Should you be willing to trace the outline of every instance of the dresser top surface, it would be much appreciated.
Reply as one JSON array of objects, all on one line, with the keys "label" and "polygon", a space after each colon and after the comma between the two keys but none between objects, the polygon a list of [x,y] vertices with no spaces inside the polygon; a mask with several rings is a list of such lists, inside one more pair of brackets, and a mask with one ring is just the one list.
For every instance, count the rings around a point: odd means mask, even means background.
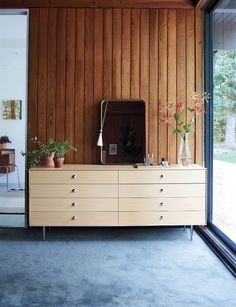
[{"label": "dresser top surface", "polygon": [[90,164],[66,164],[61,168],[55,168],[35,167],[30,169],[30,171],[73,171],[90,171],[130,171],[130,170],[134,171],[138,171],[165,170],[186,170],[184,171],[191,170],[204,170],[206,169],[202,166],[194,164],[187,166],[183,167],[182,165],[174,164],[172,165],[167,167],[159,165],[155,166],[142,166],[137,167],[134,165],[110,165]]}]

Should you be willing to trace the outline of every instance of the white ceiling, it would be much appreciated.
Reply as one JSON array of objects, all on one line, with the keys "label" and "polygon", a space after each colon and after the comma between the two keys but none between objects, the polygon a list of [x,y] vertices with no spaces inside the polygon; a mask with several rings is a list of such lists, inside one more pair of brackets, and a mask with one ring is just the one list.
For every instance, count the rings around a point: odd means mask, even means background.
[{"label": "white ceiling", "polygon": [[0,15],[0,69],[13,68],[25,68],[26,64],[26,60],[27,28],[27,15]]}]

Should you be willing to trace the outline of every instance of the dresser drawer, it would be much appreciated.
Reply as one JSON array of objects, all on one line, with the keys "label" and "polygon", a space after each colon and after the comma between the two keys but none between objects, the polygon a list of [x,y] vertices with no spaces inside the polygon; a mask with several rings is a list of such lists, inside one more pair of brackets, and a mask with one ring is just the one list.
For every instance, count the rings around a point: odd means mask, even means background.
[{"label": "dresser drawer", "polygon": [[113,198],[114,197],[118,197],[118,185],[79,185],[73,184],[75,185],[31,185],[30,198],[38,197],[51,198],[51,197],[56,198],[62,197],[69,198],[87,197],[92,198],[99,197],[104,198],[109,197]]},{"label": "dresser drawer", "polygon": [[134,226],[157,225],[163,225],[167,226],[178,225],[205,225],[206,222],[205,213],[204,211],[183,211],[178,212],[119,212],[119,226]]},{"label": "dresser drawer", "polygon": [[61,183],[66,184],[73,184],[77,183],[82,184],[114,184],[118,183],[118,171],[66,171],[62,170],[60,171],[53,169],[54,170],[36,171],[30,171],[30,184],[59,184]]},{"label": "dresser drawer", "polygon": [[123,184],[128,183],[128,184],[143,183],[205,183],[206,179],[206,175],[205,170],[176,170],[165,169],[161,170],[156,170],[134,171],[119,171],[119,183]]},{"label": "dresser drawer", "polygon": [[146,185],[141,184],[137,185],[119,185],[119,196],[122,197],[148,197],[146,198],[153,197],[205,197],[205,184],[148,184]]},{"label": "dresser drawer", "polygon": [[118,198],[30,198],[30,211],[52,211],[56,212],[57,211],[118,211]]},{"label": "dresser drawer", "polygon": [[119,211],[189,211],[193,210],[200,211],[205,211],[205,198],[200,198],[119,198]]},{"label": "dresser drawer", "polygon": [[118,212],[30,212],[30,226],[88,226],[118,226]]}]

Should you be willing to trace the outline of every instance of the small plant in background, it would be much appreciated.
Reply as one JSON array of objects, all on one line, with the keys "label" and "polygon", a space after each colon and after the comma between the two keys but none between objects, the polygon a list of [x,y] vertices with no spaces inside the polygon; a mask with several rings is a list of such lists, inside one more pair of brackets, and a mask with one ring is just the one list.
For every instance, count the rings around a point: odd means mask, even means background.
[{"label": "small plant in background", "polygon": [[0,139],[0,144],[11,143],[11,142],[8,136],[1,136]]},{"label": "small plant in background", "polygon": [[122,128],[121,129],[122,141],[123,149],[126,155],[123,162],[128,163],[135,163],[139,155],[142,151],[142,146],[136,146],[136,133],[134,128],[126,127]]}]

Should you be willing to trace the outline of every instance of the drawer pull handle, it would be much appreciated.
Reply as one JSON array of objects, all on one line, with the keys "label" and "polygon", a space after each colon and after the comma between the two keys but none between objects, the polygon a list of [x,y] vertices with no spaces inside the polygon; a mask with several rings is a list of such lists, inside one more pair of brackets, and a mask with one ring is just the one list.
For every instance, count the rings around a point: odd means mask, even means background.
[{"label": "drawer pull handle", "polygon": [[162,202],[160,202],[160,206],[163,206],[165,204]]},{"label": "drawer pull handle", "polygon": [[162,188],[161,187],[160,192],[164,192],[164,189]]},{"label": "drawer pull handle", "polygon": [[73,177],[71,178],[76,179],[77,176],[75,174],[71,176]]},{"label": "drawer pull handle", "polygon": [[77,220],[77,218],[78,217],[74,216],[73,215],[72,220]]},{"label": "drawer pull handle", "polygon": [[160,216],[160,219],[163,220],[165,218],[162,216]]},{"label": "drawer pull handle", "polygon": [[72,204],[73,208],[74,207],[77,205],[74,201]]},{"label": "drawer pull handle", "polygon": [[160,178],[164,178],[164,175],[162,174],[161,173]]},{"label": "drawer pull handle", "polygon": [[72,193],[75,193],[76,191],[75,187],[73,190],[72,188]]}]

